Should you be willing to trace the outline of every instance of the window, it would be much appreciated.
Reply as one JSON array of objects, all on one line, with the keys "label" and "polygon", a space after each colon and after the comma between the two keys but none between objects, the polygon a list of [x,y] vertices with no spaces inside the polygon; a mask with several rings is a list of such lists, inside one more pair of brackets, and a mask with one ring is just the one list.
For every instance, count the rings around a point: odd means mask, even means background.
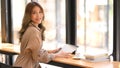
[{"label": "window", "polygon": [[77,45],[86,47],[84,48],[84,52],[92,52],[88,50],[90,49],[86,49],[89,47],[93,48],[97,48],[104,51],[104,52],[106,51],[111,54],[112,53],[113,45],[113,0],[77,0]]}]

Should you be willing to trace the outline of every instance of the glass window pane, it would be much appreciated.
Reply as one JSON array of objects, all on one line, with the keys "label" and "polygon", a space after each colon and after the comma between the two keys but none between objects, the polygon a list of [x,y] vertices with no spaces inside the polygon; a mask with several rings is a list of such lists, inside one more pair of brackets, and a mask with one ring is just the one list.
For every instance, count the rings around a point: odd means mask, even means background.
[{"label": "glass window pane", "polygon": [[108,27],[109,31],[109,34],[108,39],[109,37],[108,44],[109,46],[108,47],[109,53],[112,54],[113,50],[113,0],[109,0],[109,20],[108,21],[109,25],[109,29]]},{"label": "glass window pane", "polygon": [[85,13],[84,0],[77,0],[77,16],[76,14],[77,18],[77,44],[80,45],[84,45],[85,41]]},{"label": "glass window pane", "polygon": [[107,27],[108,29],[108,23],[107,25],[108,22],[107,21],[108,17],[107,14],[108,16],[107,11],[107,0],[103,0],[100,2],[95,0],[91,0],[93,1],[92,3],[90,0],[86,0],[86,45],[89,46],[101,48],[106,48],[106,47],[108,44],[108,32]]},{"label": "glass window pane", "polygon": [[24,14],[25,6],[27,2],[26,0],[25,1],[23,0],[12,0],[12,13],[13,19],[12,17],[13,21],[13,32],[14,30],[13,36],[14,42],[13,40],[14,44],[19,44],[19,42],[18,31],[20,30],[22,23],[23,16]]},{"label": "glass window pane", "polygon": [[[87,47],[97,48],[102,49],[106,51],[108,51],[112,49],[111,47],[113,46],[113,4],[112,0],[99,0],[101,1],[95,0],[77,0],[77,44],[79,45],[83,45]],[[85,48],[86,50],[86,51],[90,52],[90,51]]]}]

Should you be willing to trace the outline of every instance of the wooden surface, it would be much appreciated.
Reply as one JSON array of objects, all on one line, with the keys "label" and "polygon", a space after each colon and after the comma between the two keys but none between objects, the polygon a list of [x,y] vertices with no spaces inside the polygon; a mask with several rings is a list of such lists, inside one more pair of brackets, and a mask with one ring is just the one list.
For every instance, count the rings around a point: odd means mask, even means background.
[{"label": "wooden surface", "polygon": [[[52,61],[57,62],[59,62],[60,63],[72,65],[76,66],[90,68],[88,67],[97,68],[120,68],[120,62],[115,61],[111,61],[97,62],[92,62],[85,60],[76,60],[71,57],[69,58],[56,58]],[[11,53],[19,54],[20,52],[20,47],[16,45],[8,44],[0,44],[0,52]]]},{"label": "wooden surface", "polygon": [[11,44],[9,43],[3,43],[1,44],[0,45],[0,52],[4,54],[4,53],[7,54],[19,54],[20,52],[20,46]]},{"label": "wooden surface", "polygon": [[72,65],[81,67],[90,68],[120,68],[120,62],[119,62],[113,61],[115,62],[111,61],[113,62],[108,61],[98,62],[92,62],[85,60],[76,60],[72,58],[57,58],[53,60],[56,62],[63,63]]}]

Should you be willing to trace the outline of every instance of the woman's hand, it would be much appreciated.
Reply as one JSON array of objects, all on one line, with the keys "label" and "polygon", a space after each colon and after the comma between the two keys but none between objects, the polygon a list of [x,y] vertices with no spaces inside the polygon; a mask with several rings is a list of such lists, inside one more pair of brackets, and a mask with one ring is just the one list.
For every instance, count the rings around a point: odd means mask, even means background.
[{"label": "woman's hand", "polygon": [[55,58],[59,57],[64,58],[72,57],[71,56],[71,54],[63,51],[58,51],[60,52],[55,53]]}]

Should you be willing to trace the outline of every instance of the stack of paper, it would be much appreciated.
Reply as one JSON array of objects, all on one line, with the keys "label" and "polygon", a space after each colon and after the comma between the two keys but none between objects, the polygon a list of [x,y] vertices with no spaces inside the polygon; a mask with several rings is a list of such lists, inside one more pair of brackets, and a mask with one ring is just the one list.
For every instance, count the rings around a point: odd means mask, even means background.
[{"label": "stack of paper", "polygon": [[93,62],[106,61],[110,60],[109,59],[109,57],[107,53],[92,53],[90,54],[85,54],[85,59]]}]

